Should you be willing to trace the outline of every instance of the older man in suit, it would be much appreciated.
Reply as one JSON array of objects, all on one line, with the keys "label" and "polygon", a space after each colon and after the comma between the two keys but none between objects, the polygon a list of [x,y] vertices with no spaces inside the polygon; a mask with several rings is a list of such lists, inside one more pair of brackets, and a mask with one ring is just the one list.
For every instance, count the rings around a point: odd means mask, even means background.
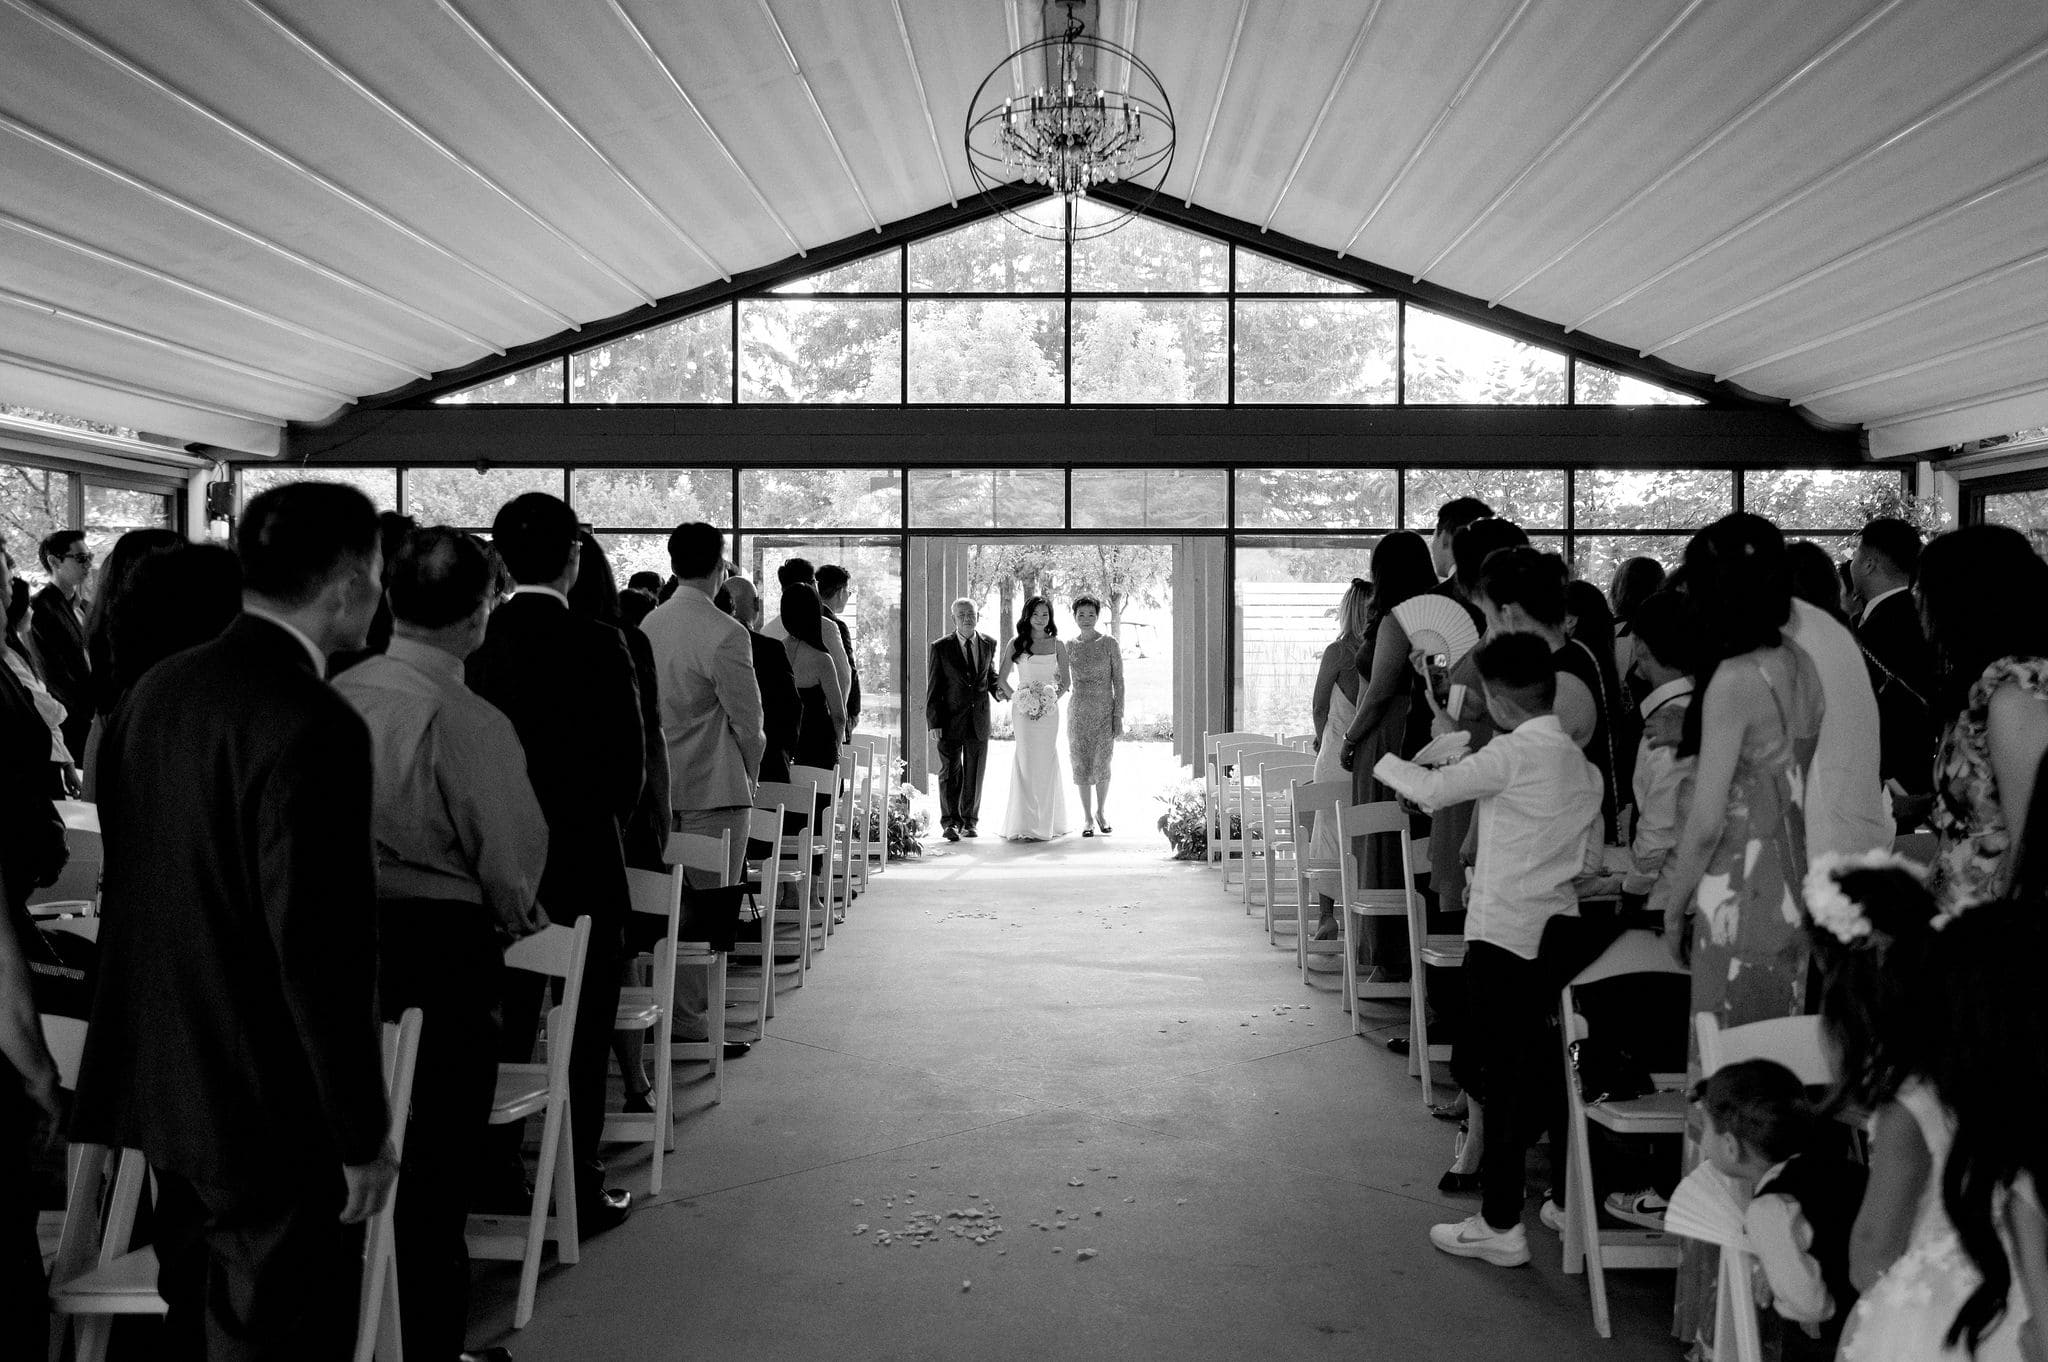
[{"label": "older man in suit", "polygon": [[[727,577],[723,534],[706,523],[680,524],[669,537],[669,554],[679,585],[673,597],[649,614],[641,626],[653,647],[668,754],[676,830],[715,837],[730,833],[729,879],[742,877],[752,804],[765,747],[761,694],[756,676],[750,631],[718,607],[714,598]],[[735,891],[705,892],[702,888],[691,896],[688,936],[729,951],[736,933],[740,895]],[[705,1007],[694,971],[679,981],[674,1031],[681,1039],[703,1040]],[[746,1044],[734,1041],[725,1048],[730,1057],[746,1053]]]},{"label": "older man in suit", "polygon": [[[644,776],[643,736],[632,662],[620,632],[572,613],[565,595],[576,579],[580,560],[579,524],[569,505],[545,493],[527,493],[501,507],[493,526],[494,546],[516,585],[511,598],[492,612],[484,640],[465,663],[469,688],[509,717],[522,745],[529,777],[547,823],[549,843],[538,896],[550,919],[565,926],[588,915],[591,927],[570,1064],[571,1123],[577,1167],[580,1228],[587,1235],[619,1224],[631,1204],[628,1192],[603,1187],[604,1166],[598,1156],[604,1117],[610,1039],[617,1007],[624,928],[630,910],[621,829],[637,805]],[[530,1058],[541,1008],[540,980],[524,976],[508,983],[503,1028],[506,1057]]]},{"label": "older man in suit", "polygon": [[74,1139],[140,1148],[155,1171],[159,1287],[169,1307],[163,1356],[218,1359],[348,1358],[354,1336],[361,1233],[349,1231],[381,1208],[395,1179],[379,1041],[370,739],[362,720],[322,677],[330,653],[361,646],[381,592],[376,510],[358,490],[334,484],[289,483],[261,494],[245,509],[238,535],[245,611],[220,637],[153,666],[114,714],[99,753],[105,859],[99,976],[71,1132]]},{"label": "older man in suit", "polygon": [[978,818],[990,725],[990,697],[1008,698],[1009,690],[997,677],[995,640],[976,631],[978,612],[972,602],[962,597],[951,604],[954,631],[930,645],[926,723],[941,757],[940,793],[943,834],[949,843],[978,836]]}]

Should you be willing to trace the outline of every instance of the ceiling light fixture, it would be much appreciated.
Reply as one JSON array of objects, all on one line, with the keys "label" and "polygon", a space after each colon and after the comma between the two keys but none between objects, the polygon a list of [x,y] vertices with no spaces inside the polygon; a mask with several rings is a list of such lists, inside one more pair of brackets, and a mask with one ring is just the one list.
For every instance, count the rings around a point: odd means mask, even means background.
[{"label": "ceiling light fixture", "polygon": [[[1088,32],[1086,17],[1098,12],[1100,0],[1050,0],[1046,5],[1046,36],[1011,53],[982,80],[969,107],[964,142],[976,187],[1004,219],[1031,236],[1076,241],[1106,234],[1129,222],[1155,196],[1172,162],[1176,139],[1172,104],[1154,72],[1128,48]],[[1130,183],[1146,193],[1136,204],[1089,201],[1097,185]],[[1033,185],[1045,188],[1058,212],[1047,213],[1039,200],[1022,206],[998,190]],[[1023,88],[1035,73],[1040,82],[1027,93]],[[997,90],[1007,82],[1013,92],[998,96]]]}]

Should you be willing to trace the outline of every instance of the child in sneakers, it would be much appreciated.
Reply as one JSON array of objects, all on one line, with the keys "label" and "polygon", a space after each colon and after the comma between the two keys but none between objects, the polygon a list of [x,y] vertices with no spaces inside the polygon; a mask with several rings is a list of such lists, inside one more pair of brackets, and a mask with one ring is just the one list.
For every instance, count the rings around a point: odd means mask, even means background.
[{"label": "child in sneakers", "polygon": [[1756,1302],[1796,1327],[1783,1330],[1784,1359],[1833,1359],[1857,1295],[1849,1272],[1849,1240],[1867,1181],[1866,1170],[1844,1156],[1821,1149],[1822,1125],[1798,1078],[1786,1067],[1764,1059],[1726,1065],[1701,1082],[1697,1093],[1706,1120],[1702,1154],[1718,1171],[1752,1194],[1745,1215],[1746,1236],[1756,1259]]},{"label": "child in sneakers", "polygon": [[1501,733],[1481,751],[1434,772],[1389,754],[1376,763],[1374,776],[1427,810],[1476,799],[1477,851],[1466,918],[1465,1005],[1454,1065],[1458,1081],[1482,1114],[1486,1136],[1481,1163],[1482,1207],[1473,1218],[1432,1228],[1431,1241],[1442,1251],[1503,1266],[1525,1265],[1530,1258],[1523,1225],[1525,1149],[1541,1122],[1542,1097],[1529,1089],[1532,1077],[1548,1071],[1540,1060],[1556,992],[1536,960],[1548,920],[1577,910],[1574,882],[1600,841],[1602,778],[1563,729],[1554,712],[1557,678],[1549,644],[1537,634],[1505,633],[1485,640],[1475,652],[1487,707]]}]

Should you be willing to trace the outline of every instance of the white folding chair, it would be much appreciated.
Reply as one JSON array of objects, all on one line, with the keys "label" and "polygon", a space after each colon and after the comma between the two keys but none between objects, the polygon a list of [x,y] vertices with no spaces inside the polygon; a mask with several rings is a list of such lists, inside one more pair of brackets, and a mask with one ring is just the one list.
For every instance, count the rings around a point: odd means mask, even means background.
[{"label": "white folding chair", "polygon": [[834,874],[830,885],[832,912],[828,921],[845,922],[856,893],[856,880],[861,863],[855,857],[854,823],[860,806],[861,765],[857,752],[848,746],[841,750],[836,776],[838,793],[834,808],[834,820],[830,827],[832,841],[830,851]]},{"label": "white folding chair", "polygon": [[811,782],[825,803],[811,828],[810,847],[815,872],[810,886],[818,916],[811,926],[813,954],[824,950],[833,929],[837,874],[840,868],[835,862],[841,796],[837,770],[798,765],[791,765],[792,783]]},{"label": "white folding chair", "polygon": [[53,800],[63,820],[67,860],[54,883],[31,890],[27,900],[31,916],[39,918],[73,915],[92,915],[97,913],[104,852],[96,805],[80,800]]},{"label": "white folding chair", "polygon": [[1209,825],[1207,839],[1208,859],[1211,864],[1227,867],[1229,855],[1241,837],[1233,839],[1229,833],[1229,822],[1225,812],[1225,793],[1238,750],[1247,745],[1273,745],[1273,735],[1248,732],[1226,732],[1204,736],[1204,776],[1206,798],[1205,803]]},{"label": "white folding chair", "polygon": [[894,773],[893,738],[856,733],[851,742],[867,754],[870,771],[867,854],[870,863],[869,872],[876,875],[886,873],[888,865],[888,801],[895,784]]},{"label": "white folding chair", "polygon": [[1317,820],[1334,820],[1336,808],[1351,801],[1352,781],[1348,774],[1324,781],[1296,780],[1290,784],[1288,798],[1293,825],[1294,855],[1291,869],[1294,881],[1293,896],[1298,907],[1300,927],[1296,936],[1297,965],[1305,985],[1311,985],[1308,957],[1339,954],[1342,940],[1312,941],[1310,907],[1320,895],[1337,902],[1343,897],[1339,861],[1333,856],[1317,855],[1313,850]]},{"label": "white folding chair", "polygon": [[876,787],[875,774],[876,766],[873,748],[850,741],[842,750],[842,769],[851,763],[848,824],[849,834],[847,852],[851,885],[850,896],[856,898],[866,892],[870,874]]},{"label": "white folding chair", "polygon": [[[132,1245],[148,1167],[141,1151],[78,1142],[68,1149],[67,1208],[51,1275],[50,1306],[58,1327],[52,1333],[51,1362],[60,1358],[66,1324],[72,1331],[75,1362],[104,1362],[115,1316],[164,1314],[167,1306],[158,1291],[159,1260],[154,1245]],[[367,1225],[354,1362],[399,1362],[402,1356],[394,1236],[396,1202],[403,1189],[395,1183],[389,1200]],[[395,1151],[402,1156],[423,1015],[416,1007],[383,1028],[383,1071],[391,1119],[389,1138]],[[61,1027],[54,1035],[68,1046],[74,1033]]]},{"label": "white folding chair", "polygon": [[[775,895],[777,886],[783,882],[786,864],[783,855],[783,808],[778,804],[768,808],[756,808],[750,811],[749,844],[762,844],[770,849],[764,858],[748,860],[742,880],[753,914],[753,935],[747,935],[748,922],[744,917],[728,963],[727,1004],[755,1003],[754,1040],[765,1037],[765,1023],[774,1016],[774,989]],[[759,965],[758,988],[747,988],[744,975],[733,976],[730,966],[751,960]]]},{"label": "white folding chair", "polygon": [[[1819,1016],[1806,1015],[1765,1020],[1724,1029],[1714,1013],[1695,1013],[1695,1028],[1703,1075],[1710,1076],[1725,1065],[1760,1059],[1784,1065],[1807,1087],[1831,1086],[1835,1081],[1835,1069]],[[1752,1288],[1752,1255],[1724,1245],[1719,1252],[1714,1362],[1761,1362],[1763,1355],[1758,1309]]]},{"label": "white folding chair", "polygon": [[1657,1091],[1639,1098],[1587,1104],[1573,1075],[1571,1045],[1586,1034],[1575,1004],[1576,989],[1630,975],[1685,975],[1689,972],[1674,962],[1659,935],[1640,929],[1623,932],[1600,956],[1563,987],[1559,1004],[1568,1119],[1567,1206],[1563,1237],[1563,1270],[1588,1275],[1596,1333],[1604,1339],[1612,1336],[1605,1281],[1605,1269],[1676,1269],[1680,1251],[1678,1238],[1663,1231],[1602,1229],[1592,1174],[1589,1129],[1593,1124],[1626,1136],[1681,1135],[1685,1127],[1687,1099],[1682,1072],[1651,1073]]},{"label": "white folding chair", "polygon": [[[713,1081],[713,1103],[723,1099],[723,1056],[727,1001],[725,952],[713,950],[708,942],[677,940],[674,971],[699,970],[706,974],[706,1039],[700,1042],[672,1041],[669,1048],[674,1060],[708,1060]],[[673,867],[669,879],[679,900],[687,871],[699,887],[733,889],[741,882],[734,878],[731,856],[731,835],[729,829],[716,839],[703,835],[682,833],[672,834],[665,854]],[[670,1148],[674,1148],[672,1127],[664,1135]],[[673,984],[664,996],[673,1007]]]},{"label": "white folding chair", "polygon": [[[1291,759],[1299,754],[1268,739],[1238,747],[1224,787],[1226,823],[1235,823],[1239,829],[1231,844],[1236,856],[1224,862],[1224,888],[1244,894],[1245,882],[1251,878],[1253,863],[1260,853],[1257,849],[1260,837],[1253,801],[1259,794],[1259,770],[1266,759]],[[1252,910],[1247,900],[1247,915]]]},{"label": "white folding chair", "polygon": [[558,1261],[567,1265],[579,1261],[580,1247],[574,1179],[575,1153],[568,1117],[569,1093],[568,1070],[591,922],[584,916],[571,927],[552,925],[511,945],[505,952],[505,965],[562,981],[562,999],[547,1011],[545,1063],[500,1063],[489,1124],[522,1124],[533,1115],[543,1117],[543,1131],[530,1211],[526,1215],[472,1214],[468,1219],[468,1244],[473,1257],[523,1263],[513,1325],[522,1329],[532,1318],[543,1249],[547,1242],[555,1242]]},{"label": "white folding chair", "polygon": [[1297,846],[1298,818],[1290,797],[1294,783],[1313,778],[1314,760],[1296,754],[1288,757],[1267,757],[1260,762],[1253,806],[1261,836],[1256,860],[1259,873],[1255,879],[1248,859],[1244,893],[1248,910],[1256,901],[1263,909],[1269,944],[1278,946],[1276,909],[1293,887],[1293,864],[1301,849]]},{"label": "white folding chair", "polygon": [[[1450,1063],[1453,1053],[1451,1043],[1429,1039],[1428,969],[1460,970],[1464,963],[1467,944],[1461,934],[1430,934],[1427,930],[1427,904],[1421,893],[1410,894],[1408,917],[1411,987],[1410,1071],[1421,1080],[1422,1101],[1427,1110],[1436,1106],[1432,1063]],[[1411,865],[1424,866],[1427,838],[1410,842]]]},{"label": "white folding chair", "polygon": [[[1342,930],[1345,1006],[1351,1011],[1353,1035],[1362,1034],[1363,1024],[1356,1002],[1364,1000],[1410,999],[1413,991],[1409,982],[1361,981],[1357,978],[1358,952],[1365,918],[1399,918],[1406,922],[1414,895],[1414,856],[1409,830],[1409,817],[1396,801],[1383,801],[1366,804],[1339,805],[1334,813],[1337,821],[1341,897],[1338,902]],[[1403,883],[1396,888],[1370,889],[1361,887],[1362,873],[1355,847],[1356,837],[1391,834],[1398,838]]]},{"label": "white folding chair", "polygon": [[[816,866],[816,777],[794,778],[788,782],[761,782],[755,796],[757,809],[773,804],[783,809],[785,826],[795,822],[795,830],[778,833],[777,844],[782,865],[774,888],[765,885],[761,909],[772,918],[776,940],[783,940],[783,928],[792,929],[796,967],[795,986],[801,987],[811,962]],[[790,886],[793,906],[785,910],[781,905],[781,889]]]}]

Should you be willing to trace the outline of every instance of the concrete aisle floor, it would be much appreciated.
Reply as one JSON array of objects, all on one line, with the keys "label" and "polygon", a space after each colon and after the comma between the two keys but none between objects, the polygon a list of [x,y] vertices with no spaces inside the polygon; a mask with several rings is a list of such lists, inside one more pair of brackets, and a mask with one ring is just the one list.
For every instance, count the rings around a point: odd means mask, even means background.
[{"label": "concrete aisle floor", "polygon": [[[1615,1339],[1594,1335],[1584,1279],[1560,1274],[1558,1240],[1528,1216],[1534,1266],[1510,1272],[1434,1253],[1426,1229],[1477,1207],[1433,1190],[1450,1152],[1451,1128],[1425,1115],[1404,1061],[1350,1032],[1333,974],[1309,987],[1208,868],[1169,862],[1149,818],[1128,815],[1113,838],[1014,847],[986,838],[890,869],[856,905],[801,989],[783,992],[765,1041],[728,1069],[725,1102],[710,1106],[701,1065],[682,1070],[678,1140],[661,1197],[646,1199],[626,1225],[585,1245],[581,1265],[544,1270],[535,1321],[510,1333],[514,1265],[479,1268],[477,1337],[509,1342],[521,1359],[1177,1359],[1672,1358],[1669,1274],[1611,1273]],[[877,1233],[909,1230],[913,1214],[988,1208],[1003,1231],[981,1245],[942,1226],[931,1242],[877,1245]],[[644,1148],[610,1152],[616,1183],[646,1188]],[[1382,1034],[1403,1018],[1368,1004],[1368,1020]]]}]

